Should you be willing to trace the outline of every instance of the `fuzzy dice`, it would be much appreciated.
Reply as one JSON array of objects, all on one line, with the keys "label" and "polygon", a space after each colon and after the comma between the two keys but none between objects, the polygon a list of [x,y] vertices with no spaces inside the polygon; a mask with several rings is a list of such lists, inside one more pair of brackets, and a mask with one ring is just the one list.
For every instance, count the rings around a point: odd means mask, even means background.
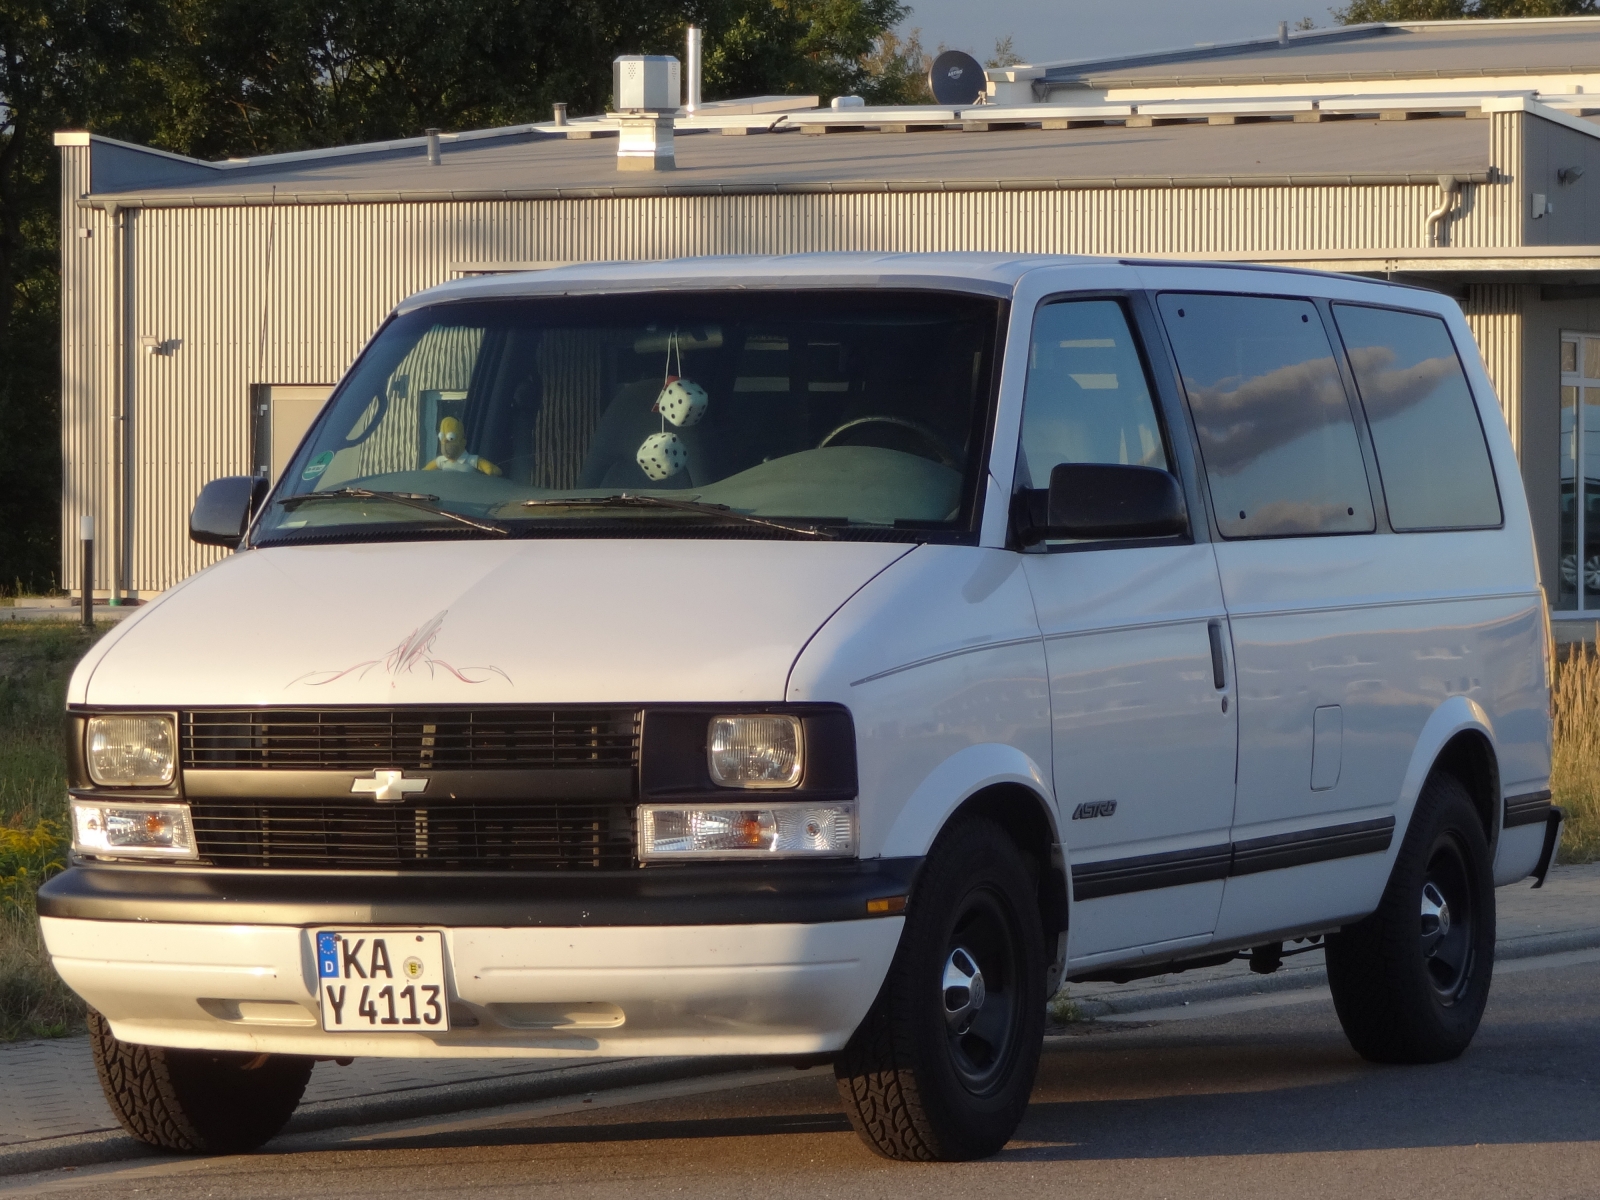
[{"label": "fuzzy dice", "polygon": [[687,428],[699,422],[705,414],[709,403],[708,395],[701,386],[690,380],[680,378],[671,381],[662,389],[655,406],[669,423],[680,428]]},{"label": "fuzzy dice", "polygon": [[673,432],[662,432],[648,436],[641,445],[636,455],[636,461],[643,472],[651,481],[660,481],[670,478],[684,469],[688,460],[688,451],[682,440]]}]

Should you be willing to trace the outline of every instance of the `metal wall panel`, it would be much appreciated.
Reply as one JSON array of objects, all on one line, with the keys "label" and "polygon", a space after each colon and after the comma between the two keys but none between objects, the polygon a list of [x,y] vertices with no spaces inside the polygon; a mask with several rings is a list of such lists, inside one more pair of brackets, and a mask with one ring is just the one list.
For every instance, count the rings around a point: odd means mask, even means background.
[{"label": "metal wall panel", "polygon": [[[1538,117],[1529,117],[1524,124],[1521,180],[1516,190],[1518,199],[1527,205],[1525,244],[1544,246],[1575,245],[1594,242],[1600,203],[1595,194],[1595,182],[1600,180],[1600,140]],[[1530,197],[1535,193],[1544,195],[1550,210],[1537,217]],[[1581,178],[1570,176],[1564,183],[1559,176],[1562,170],[1575,171]]]},{"label": "metal wall panel", "polygon": [[1523,145],[1526,124],[1530,119],[1524,112],[1491,113],[1490,160],[1498,174],[1498,182],[1494,187],[1499,199],[1484,221],[1483,241],[1455,243],[1463,245],[1506,247],[1525,245],[1526,208],[1523,183],[1525,175]]},{"label": "metal wall panel", "polygon": [[[148,208],[129,214],[127,411],[131,449],[126,480],[131,554],[126,584],[141,595],[160,591],[218,558],[221,552],[188,542],[185,523],[193,497],[208,478],[251,470],[251,384],[333,384],[397,300],[451,277],[452,263],[649,259],[708,254],[788,253],[833,250],[922,251],[958,250],[1146,255],[1423,247],[1426,215],[1439,201],[1436,185],[1117,189],[875,194],[802,194],[224,208]],[[94,239],[65,239],[64,452],[69,467],[63,518],[65,577],[73,577],[77,513],[90,505],[103,523],[115,494],[117,346],[115,244],[106,215],[73,203],[88,187],[88,148],[65,148],[64,220],[96,225]],[[1505,245],[1517,206],[1514,184],[1471,185],[1448,236],[1455,246]],[[1495,116],[1494,141],[1515,137],[1515,120]],[[144,338],[169,346],[170,353],[146,354]]]},{"label": "metal wall panel", "polygon": [[112,585],[117,564],[117,472],[119,428],[115,410],[117,241],[114,220],[101,210],[79,208],[75,198],[91,189],[91,149],[87,146],[62,147],[62,408],[62,566],[59,585],[67,589],[81,588],[80,515],[94,516],[96,537],[95,590],[104,592]]},{"label": "metal wall panel", "polygon": [[1493,384],[1515,448],[1522,453],[1522,406],[1523,286],[1518,284],[1472,284],[1462,307],[1487,372]]}]

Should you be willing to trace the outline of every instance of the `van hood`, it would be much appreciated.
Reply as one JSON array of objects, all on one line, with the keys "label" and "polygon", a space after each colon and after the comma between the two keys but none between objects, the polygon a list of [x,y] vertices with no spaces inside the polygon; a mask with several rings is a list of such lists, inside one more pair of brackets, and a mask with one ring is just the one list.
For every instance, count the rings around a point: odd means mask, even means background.
[{"label": "van hood", "polygon": [[79,665],[68,699],[95,705],[197,706],[782,701],[791,665],[809,638],[853,593],[913,547],[884,543],[661,539],[427,542],[272,548],[235,554],[158,599]]}]

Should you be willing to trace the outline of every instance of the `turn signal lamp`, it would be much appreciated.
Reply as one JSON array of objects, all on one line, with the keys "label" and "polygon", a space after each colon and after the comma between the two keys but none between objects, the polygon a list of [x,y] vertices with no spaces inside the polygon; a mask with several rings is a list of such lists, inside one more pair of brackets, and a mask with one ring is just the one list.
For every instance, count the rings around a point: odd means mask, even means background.
[{"label": "turn signal lamp", "polygon": [[856,854],[856,813],[853,801],[822,804],[780,803],[756,807],[726,807],[654,804],[639,806],[639,856],[642,861],[696,858],[739,858],[756,855],[768,857],[848,857]]},{"label": "turn signal lamp", "polygon": [[189,807],[185,804],[106,804],[74,798],[71,803],[73,822],[72,844],[75,851],[86,855],[135,858],[190,859],[198,857]]}]

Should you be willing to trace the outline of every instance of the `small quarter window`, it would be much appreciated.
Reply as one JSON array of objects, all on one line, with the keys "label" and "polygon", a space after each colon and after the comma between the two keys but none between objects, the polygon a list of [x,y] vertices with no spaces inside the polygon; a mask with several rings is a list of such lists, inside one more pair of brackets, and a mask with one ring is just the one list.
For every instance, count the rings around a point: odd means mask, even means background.
[{"label": "small quarter window", "polygon": [[1219,529],[1228,538],[1371,532],[1375,527],[1374,512],[1353,416],[1325,329],[1313,303],[1303,299],[1171,293],[1159,297],[1159,306],[1174,349],[1196,427]]},{"label": "small quarter window", "polygon": [[1122,306],[1114,300],[1082,300],[1047,303],[1036,315],[1031,343],[1019,462],[1019,479],[1023,486],[1047,488],[1052,467],[1062,463],[1100,463],[1170,468],[1145,371]]},{"label": "small quarter window", "polygon": [[1391,524],[1397,531],[1497,527],[1503,518],[1494,475],[1473,397],[1445,323],[1434,316],[1339,303],[1333,309],[1368,420]]}]

